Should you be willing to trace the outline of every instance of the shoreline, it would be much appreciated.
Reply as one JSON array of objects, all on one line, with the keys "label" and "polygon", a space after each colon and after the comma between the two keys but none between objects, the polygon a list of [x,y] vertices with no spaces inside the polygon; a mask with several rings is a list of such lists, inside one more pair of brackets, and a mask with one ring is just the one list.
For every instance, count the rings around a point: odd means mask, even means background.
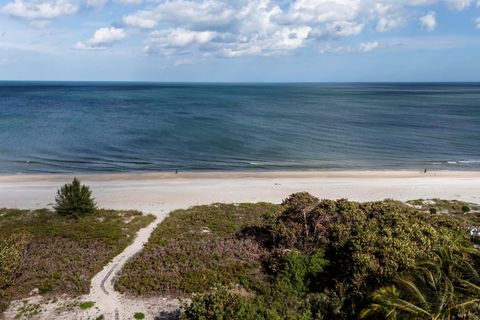
[{"label": "shoreline", "polygon": [[0,174],[0,182],[44,181],[60,181],[76,177],[80,179],[95,181],[136,180],[161,180],[184,179],[214,179],[271,178],[339,178],[402,178],[435,177],[474,178],[480,178],[480,170],[429,170],[425,174],[423,170],[398,169],[398,170],[384,169],[378,170],[281,170],[275,171],[271,170],[259,171],[249,170],[251,171],[181,171],[177,173],[170,171],[108,172],[95,173],[97,172],[85,173],[39,173],[17,174]]},{"label": "shoreline", "polygon": [[375,171],[328,171],[228,172],[181,172],[177,174],[170,172],[124,173],[76,175],[54,174],[0,176],[0,207],[31,209],[51,207],[58,188],[76,176],[85,184],[90,186],[98,205],[103,208],[120,209],[135,209],[146,213],[165,214],[172,210],[198,205],[220,202],[230,203],[249,202],[266,202],[279,203],[292,193],[306,191],[320,198],[338,199],[343,198],[358,201],[367,201],[382,200],[388,198],[403,201],[417,199],[438,198],[480,203],[480,171],[428,171],[425,175],[423,171],[404,170]]}]

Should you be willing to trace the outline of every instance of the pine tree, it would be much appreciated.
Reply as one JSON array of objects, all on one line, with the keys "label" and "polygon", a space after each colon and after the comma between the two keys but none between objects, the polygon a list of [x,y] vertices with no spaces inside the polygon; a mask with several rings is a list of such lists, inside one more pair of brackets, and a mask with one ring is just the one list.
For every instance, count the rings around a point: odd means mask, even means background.
[{"label": "pine tree", "polygon": [[57,191],[57,194],[55,200],[57,204],[53,207],[58,214],[66,216],[71,216],[77,218],[83,215],[91,214],[95,212],[96,208],[96,204],[91,196],[91,192],[88,186],[82,185],[79,180],[75,177],[72,182],[73,183],[66,184]]}]

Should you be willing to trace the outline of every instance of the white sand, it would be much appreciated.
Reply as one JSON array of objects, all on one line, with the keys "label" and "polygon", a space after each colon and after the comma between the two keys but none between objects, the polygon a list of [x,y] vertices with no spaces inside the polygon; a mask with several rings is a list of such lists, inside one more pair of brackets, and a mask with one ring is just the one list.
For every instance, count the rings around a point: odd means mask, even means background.
[{"label": "white sand", "polygon": [[[387,198],[401,200],[434,198],[453,199],[480,203],[480,172],[456,172],[444,171],[427,173],[411,171],[346,171],[328,172],[316,171],[314,172],[258,172],[240,173],[230,172],[208,173],[180,173],[114,174],[78,176],[82,182],[91,186],[98,205],[105,208],[122,209],[135,209],[156,215],[157,220],[138,234],[134,242],[93,278],[90,294],[79,299],[95,301],[97,307],[87,311],[71,308],[61,313],[54,313],[55,307],[44,308],[48,310],[34,317],[34,319],[68,319],[89,317],[104,314],[106,319],[131,319],[134,312],[145,312],[148,318],[152,318],[162,310],[174,308],[177,302],[158,298],[141,300],[125,297],[114,291],[112,281],[125,262],[142,248],[157,223],[161,222],[171,210],[199,204],[208,204],[216,202],[249,202],[266,201],[278,203],[293,192],[307,191],[321,198],[346,198],[359,201],[380,200]],[[38,175],[28,176],[18,175],[16,176],[0,176],[0,207],[19,208],[39,208],[51,206],[57,189],[60,185],[71,180],[73,176],[57,175]],[[15,309],[18,304],[14,304],[7,314],[7,318],[15,316]],[[59,303],[72,303],[61,300]]]},{"label": "white sand", "polygon": [[[238,173],[230,172],[208,173],[181,173],[177,175],[169,173],[80,175],[80,179],[91,187],[98,203],[101,207],[119,209],[136,209],[157,214],[164,213],[173,208],[182,208],[197,204],[220,202],[267,201],[279,202],[290,193],[300,191],[308,191],[321,198],[348,198],[354,200],[378,200],[389,198],[404,200],[423,198],[435,198],[456,199],[480,203],[480,172],[462,172],[444,171],[427,173],[411,171],[342,171],[330,172],[314,171],[312,172],[288,172]],[[55,192],[60,185],[71,180],[73,176],[55,175],[0,176],[0,207],[36,208],[49,206],[54,200]]]}]

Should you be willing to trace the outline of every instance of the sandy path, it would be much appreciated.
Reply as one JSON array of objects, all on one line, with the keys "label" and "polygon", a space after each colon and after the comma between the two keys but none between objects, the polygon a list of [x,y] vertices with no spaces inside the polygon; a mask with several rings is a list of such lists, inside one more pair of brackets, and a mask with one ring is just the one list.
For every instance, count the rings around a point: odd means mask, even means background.
[{"label": "sandy path", "polygon": [[[91,293],[81,299],[95,301],[97,309],[82,313],[77,310],[75,316],[90,317],[103,313],[106,319],[131,319],[134,312],[146,307],[137,301],[132,301],[116,292],[113,287],[113,280],[127,260],[141,250],[156,225],[162,221],[171,210],[187,207],[198,204],[207,204],[215,202],[255,202],[260,201],[279,202],[293,192],[308,191],[322,198],[344,198],[365,201],[389,198],[404,200],[423,198],[434,198],[455,199],[480,203],[480,172],[432,172],[428,173],[408,171],[391,171],[359,172],[348,171],[344,172],[297,172],[241,173],[181,173],[177,175],[165,173],[136,174],[88,175],[78,177],[91,187],[100,207],[118,209],[134,209],[153,214],[157,217],[156,221],[139,232],[134,242],[115,258],[99,273],[92,279]],[[0,176],[0,207],[32,208],[49,207],[53,201],[56,189],[73,177],[60,175],[39,175],[37,176]],[[49,319],[53,314],[46,312],[35,317],[39,319]],[[153,300],[153,312],[160,310],[162,304]],[[73,315],[68,313],[60,318],[71,319]]]},{"label": "sandy path", "polygon": [[114,280],[116,276],[120,271],[125,263],[136,253],[140,251],[157,224],[161,222],[166,215],[165,213],[164,215],[159,217],[147,227],[139,231],[133,243],[126,248],[123,252],[118,255],[100,272],[92,279],[89,295],[83,299],[90,301],[95,301],[100,313],[104,315],[106,319],[116,319],[116,320],[128,318],[131,314],[126,312],[126,306],[122,305],[121,295],[114,290]]}]

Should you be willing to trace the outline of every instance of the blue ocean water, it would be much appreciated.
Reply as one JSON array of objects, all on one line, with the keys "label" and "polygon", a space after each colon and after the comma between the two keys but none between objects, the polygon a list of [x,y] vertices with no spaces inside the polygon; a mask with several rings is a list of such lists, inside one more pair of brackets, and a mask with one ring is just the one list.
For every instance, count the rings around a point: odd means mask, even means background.
[{"label": "blue ocean water", "polygon": [[459,170],[480,169],[480,84],[284,84],[171,84],[137,83],[13,82],[0,82],[0,173],[100,172],[198,170],[278,170],[317,169],[444,169]]}]

